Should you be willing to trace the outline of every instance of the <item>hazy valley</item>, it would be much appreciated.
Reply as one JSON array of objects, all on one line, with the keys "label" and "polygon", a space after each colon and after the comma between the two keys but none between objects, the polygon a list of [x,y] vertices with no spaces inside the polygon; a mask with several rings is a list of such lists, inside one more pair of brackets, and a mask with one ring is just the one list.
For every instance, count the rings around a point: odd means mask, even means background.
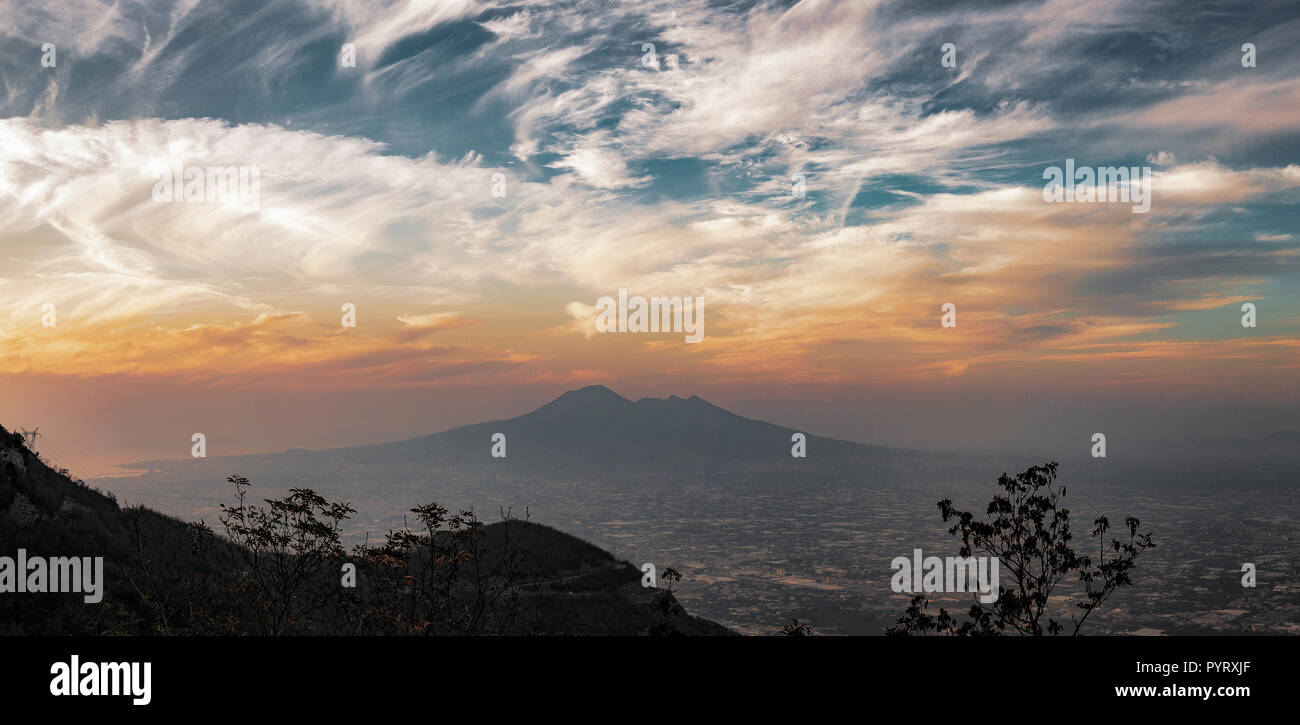
[{"label": "hazy valley", "polygon": [[[807,459],[790,457],[792,429],[741,418],[697,398],[627,401],[604,388],[570,392],[533,413],[388,445],[149,463],[145,474],[100,483],[124,497],[187,519],[215,520],[218,502],[228,500],[228,474],[249,476],[259,496],[293,486],[309,486],[332,498],[349,499],[358,511],[345,530],[351,540],[374,539],[402,523],[402,511],[423,500],[473,508],[489,521],[502,509],[569,532],[628,560],[678,568],[684,577],[678,598],[694,613],[746,633],[770,633],[795,616],[825,633],[878,634],[906,608],[907,596],[889,590],[890,560],[917,547],[955,553],[956,545],[940,519],[936,502],[945,497],[982,511],[999,473],[1018,471],[1043,459],[956,455],[858,445],[808,435]],[[1300,626],[1300,592],[1294,583],[1300,549],[1300,488],[1287,449],[1244,466],[1230,448],[1205,447],[1157,460],[1066,458],[1061,469],[1079,540],[1097,515],[1136,516],[1153,529],[1157,546],[1140,563],[1133,588],[1122,591],[1099,613],[1093,630],[1136,633],[1297,631]],[[1240,586],[1241,564],[1255,563],[1260,583],[1252,590]],[[507,457],[491,457],[492,434],[506,434]],[[944,605],[966,606],[950,595]]]}]

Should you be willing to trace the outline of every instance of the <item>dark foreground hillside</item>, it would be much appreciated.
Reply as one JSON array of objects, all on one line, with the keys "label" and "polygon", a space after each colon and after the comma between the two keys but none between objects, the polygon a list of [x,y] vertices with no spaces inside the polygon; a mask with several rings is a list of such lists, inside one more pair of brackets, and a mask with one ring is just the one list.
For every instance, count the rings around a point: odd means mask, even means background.
[{"label": "dark foreground hillside", "polygon": [[514,518],[486,525],[467,512],[450,512],[432,503],[410,511],[408,528],[347,551],[339,541],[339,523],[351,510],[302,488],[279,500],[262,502],[253,483],[231,478],[232,501],[219,522],[187,523],[140,506],[122,507],[112,498],[54,471],[23,445],[22,437],[0,428],[0,557],[16,560],[20,548],[30,557],[104,557],[102,602],[86,603],[82,593],[12,593],[0,573],[0,633],[12,635],[117,635],[356,634],[727,635],[729,629],[686,614],[667,589],[642,587],[641,570],[588,543],[543,525]]}]

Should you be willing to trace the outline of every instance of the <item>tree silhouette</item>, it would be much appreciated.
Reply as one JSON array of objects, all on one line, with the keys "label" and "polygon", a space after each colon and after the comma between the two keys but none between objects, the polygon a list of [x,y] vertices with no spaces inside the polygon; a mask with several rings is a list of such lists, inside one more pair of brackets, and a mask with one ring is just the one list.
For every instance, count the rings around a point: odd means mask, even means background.
[{"label": "tree silhouette", "polygon": [[269,635],[282,634],[297,627],[301,620],[328,605],[336,592],[321,584],[338,571],[345,554],[340,535],[342,521],[355,511],[347,503],[331,503],[309,488],[293,488],[284,498],[266,499],[266,507],[246,503],[249,480],[234,474],[226,479],[236,487],[236,502],[234,506],[221,505],[220,520],[235,548],[237,560],[243,565],[241,581],[256,615],[261,633]]},{"label": "tree silhouette", "polygon": [[469,509],[456,514],[434,502],[410,509],[419,523],[418,529],[407,526],[387,534],[385,542],[378,546],[358,545],[353,553],[371,583],[369,590],[372,625],[382,627],[385,633],[439,635],[509,634],[519,626],[520,568],[524,558],[519,539],[528,525],[527,519],[515,519],[502,510],[499,537],[487,541],[481,521]]},{"label": "tree silhouette", "polygon": [[667,589],[670,594],[674,594],[676,585],[681,581],[682,577],[679,571],[672,567],[667,567],[661,576],[667,584]]},{"label": "tree silhouette", "polygon": [[[974,603],[969,610],[969,620],[960,623],[941,607],[937,616],[928,614],[928,596],[914,595],[905,615],[885,632],[891,635],[925,634],[929,632],[966,636],[1012,634],[1032,635],[1059,634],[1069,629],[1076,636],[1090,615],[1119,589],[1131,583],[1130,574],[1140,553],[1154,546],[1149,533],[1138,533],[1139,520],[1126,517],[1127,539],[1104,539],[1111,526],[1105,515],[1095,520],[1092,535],[1098,546],[1096,559],[1071,547],[1070,512],[1061,506],[1067,489],[1056,484],[1058,463],[1050,462],[1011,477],[1003,473],[997,484],[1006,492],[995,496],[986,509],[988,520],[977,520],[973,513],[956,509],[948,498],[938,503],[944,522],[953,522],[948,533],[962,536],[961,557],[971,557],[973,552],[998,558],[1014,586],[999,586],[999,598],[991,604]],[[1062,624],[1048,609],[1055,589],[1073,574],[1078,578],[1073,591],[1082,597],[1067,609],[1069,624]]]},{"label": "tree silhouette", "polygon": [[667,584],[666,591],[658,592],[654,605],[662,618],[650,630],[650,634],[657,636],[672,636],[681,634],[676,621],[679,614],[684,614],[684,610],[676,600],[674,594],[676,585],[683,579],[679,571],[672,567],[667,567],[660,576]]},{"label": "tree silhouette", "polygon": [[147,524],[152,513],[142,505],[133,505],[122,510],[129,537],[129,555],[122,570],[125,579],[154,617],[154,628],[161,634],[172,634],[174,617],[180,617],[192,626],[202,606],[211,601],[206,571],[191,565],[195,559],[202,559],[214,536],[210,527],[203,521],[181,524],[189,536],[190,546],[188,552],[176,541],[170,541],[161,547],[151,540],[156,531]]},{"label": "tree silhouette", "polygon": [[784,636],[811,636],[815,633],[808,623],[800,623],[797,618],[792,618],[791,622],[783,626],[781,631]]}]

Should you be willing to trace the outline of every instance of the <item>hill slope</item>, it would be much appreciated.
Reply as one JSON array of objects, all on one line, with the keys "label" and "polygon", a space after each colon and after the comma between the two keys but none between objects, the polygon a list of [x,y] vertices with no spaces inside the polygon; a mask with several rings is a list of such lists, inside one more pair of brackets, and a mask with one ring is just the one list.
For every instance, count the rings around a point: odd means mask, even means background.
[{"label": "hill slope", "polygon": [[[87,604],[80,593],[0,594],[0,634],[260,634],[258,601],[277,601],[282,589],[264,590],[259,586],[267,571],[248,567],[247,550],[192,524],[138,506],[121,508],[114,499],[56,472],[23,445],[22,438],[0,428],[0,556],[15,558],[20,548],[30,556],[104,557],[104,597],[100,604]],[[486,633],[614,635],[665,634],[731,634],[724,627],[685,614],[666,590],[641,587],[639,569],[584,541],[542,525],[517,520],[470,528],[475,547],[465,566],[512,556],[510,578],[498,577],[493,590],[511,595],[509,630],[469,630]],[[393,632],[393,622],[384,620],[386,603],[410,601],[410,591],[381,592],[382,570],[366,564],[378,558],[391,571],[391,549],[379,557],[354,554],[330,562],[318,576],[302,583],[303,591],[325,602],[280,633],[357,634]],[[363,580],[353,591],[340,587],[336,566],[345,561],[357,562]],[[472,594],[459,582],[450,585],[447,607],[470,611]],[[394,573],[394,581],[409,581],[404,573],[437,572],[439,564],[429,568],[416,555]],[[424,625],[419,632],[451,631]],[[436,542],[451,541],[440,533]]]}]

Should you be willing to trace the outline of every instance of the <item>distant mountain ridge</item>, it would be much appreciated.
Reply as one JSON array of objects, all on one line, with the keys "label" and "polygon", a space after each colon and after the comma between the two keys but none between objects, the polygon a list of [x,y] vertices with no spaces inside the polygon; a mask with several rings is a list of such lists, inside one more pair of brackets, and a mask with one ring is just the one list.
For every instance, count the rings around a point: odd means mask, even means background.
[{"label": "distant mountain ridge", "polygon": [[1205,458],[1238,459],[1246,461],[1263,461],[1300,462],[1300,431],[1278,431],[1266,435],[1251,437],[1244,436],[1203,439],[1170,447],[1182,455],[1195,458]]},{"label": "distant mountain ridge", "polygon": [[[335,457],[355,464],[373,461],[394,464],[473,466],[535,464],[542,468],[634,468],[638,470],[683,469],[709,462],[726,461],[758,464],[791,463],[792,435],[802,431],[740,416],[694,395],[690,397],[646,398],[633,402],[600,384],[569,391],[535,410],[513,418],[466,425],[398,442],[309,451],[296,450],[256,456],[290,456],[325,459]],[[809,458],[849,460],[895,449],[854,443],[805,433]],[[497,432],[506,436],[506,459],[491,457],[492,438]],[[123,465],[127,468],[155,468],[163,461],[147,461]]]},{"label": "distant mountain ridge", "polygon": [[[397,443],[346,449],[361,455],[370,450],[390,460],[427,462],[448,461],[463,463],[490,459],[491,437],[498,432],[506,436],[508,458],[517,463],[536,462],[563,466],[566,461],[583,461],[590,464],[632,466],[641,469],[679,466],[720,459],[766,462],[790,462],[793,429],[738,416],[699,397],[642,398],[634,403],[600,384],[567,392],[538,409],[515,418],[469,425]],[[846,456],[866,452],[867,446],[810,435],[807,444],[819,456]]]}]

